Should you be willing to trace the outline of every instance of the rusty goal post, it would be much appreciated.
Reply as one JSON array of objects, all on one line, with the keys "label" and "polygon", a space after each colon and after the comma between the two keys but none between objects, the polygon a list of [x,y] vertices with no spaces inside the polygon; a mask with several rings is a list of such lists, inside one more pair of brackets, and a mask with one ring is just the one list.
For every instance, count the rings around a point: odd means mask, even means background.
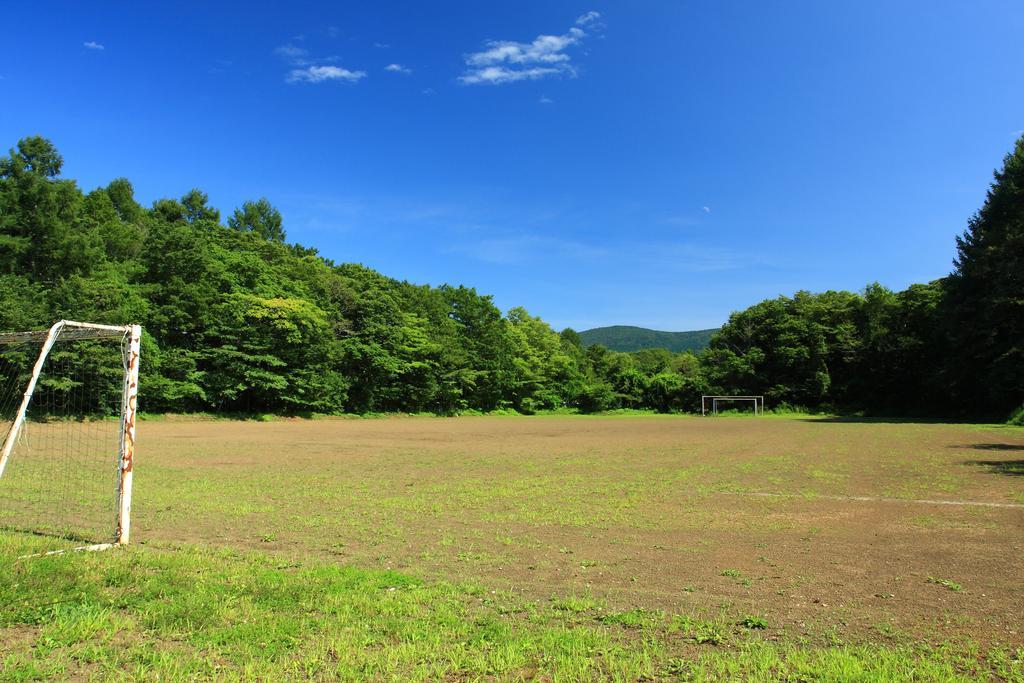
[{"label": "rusty goal post", "polygon": [[130,538],[141,336],[141,326],[134,324],[116,326],[60,320],[46,330],[0,333],[0,507],[0,525],[2,529],[63,538],[82,544],[79,549],[99,550],[128,543]]}]

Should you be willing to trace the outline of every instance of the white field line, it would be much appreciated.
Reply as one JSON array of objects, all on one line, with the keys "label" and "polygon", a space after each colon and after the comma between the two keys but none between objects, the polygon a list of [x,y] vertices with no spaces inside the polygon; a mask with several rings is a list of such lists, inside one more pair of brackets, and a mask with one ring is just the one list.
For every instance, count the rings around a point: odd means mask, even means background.
[{"label": "white field line", "polygon": [[807,500],[824,499],[838,501],[897,503],[931,505],[967,506],[1018,509],[1024,509],[1024,504],[974,501],[952,500],[908,499],[859,496],[843,496],[821,495],[804,496],[800,494],[790,494],[763,492],[732,492],[725,491],[716,493],[727,495],[782,498],[798,500]]},{"label": "white field line", "polygon": [[117,547],[117,544],[105,543],[86,546],[77,547],[69,549],[55,550],[19,556],[18,560],[60,555],[70,552],[94,552],[101,551]]}]

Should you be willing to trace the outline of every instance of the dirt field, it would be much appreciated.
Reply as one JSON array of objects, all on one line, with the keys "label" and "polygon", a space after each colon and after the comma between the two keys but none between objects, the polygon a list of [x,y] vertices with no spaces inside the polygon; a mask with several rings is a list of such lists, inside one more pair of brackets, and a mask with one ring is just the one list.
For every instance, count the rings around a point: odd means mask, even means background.
[{"label": "dirt field", "polygon": [[266,550],[285,555],[330,557],[341,563],[475,583],[488,589],[508,587],[529,597],[599,599],[612,606],[717,615],[763,614],[774,637],[816,641],[902,638],[1024,645],[1024,429],[964,425],[850,422],[799,418],[585,417],[497,417],[241,422],[166,420],[140,424],[133,535],[141,543],[199,543]]}]

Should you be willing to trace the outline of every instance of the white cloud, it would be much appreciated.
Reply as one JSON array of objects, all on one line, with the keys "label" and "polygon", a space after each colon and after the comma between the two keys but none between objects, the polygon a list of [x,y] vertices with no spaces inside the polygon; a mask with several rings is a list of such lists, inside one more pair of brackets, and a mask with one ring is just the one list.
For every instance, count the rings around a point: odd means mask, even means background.
[{"label": "white cloud", "polygon": [[390,48],[390,44],[386,43],[378,42],[373,42],[373,47],[380,49],[385,49]]},{"label": "white cloud", "polygon": [[705,213],[711,213],[711,208],[707,206],[703,206],[702,208]]},{"label": "white cloud", "polygon": [[306,58],[309,53],[307,49],[290,44],[285,44],[274,49],[274,54],[287,60],[298,60]]},{"label": "white cloud", "polygon": [[332,80],[356,82],[366,76],[365,71],[356,71],[336,66],[330,66],[322,64],[339,61],[336,56],[313,59],[307,49],[293,44],[286,44],[276,48],[273,53],[295,68],[288,73],[285,80],[289,83],[303,82],[316,83]]},{"label": "white cloud", "polygon": [[413,70],[397,63],[388,64],[385,68],[385,71],[395,73],[407,74],[411,74]]},{"label": "white cloud", "polygon": [[350,82],[356,82],[365,77],[366,73],[362,71],[353,71],[335,66],[320,66],[314,65],[303,69],[293,69],[288,75],[286,80],[290,83],[300,82],[317,83],[332,80],[338,80]]},{"label": "white cloud", "polygon": [[541,104],[551,104],[555,101],[550,98],[546,96],[541,96],[538,101]]},{"label": "white cloud", "polygon": [[83,46],[88,49],[101,51],[105,49],[105,46],[97,42],[93,41],[88,41],[83,43]]},{"label": "white cloud", "polygon": [[491,66],[469,72],[459,77],[460,82],[467,84],[491,84],[495,85],[525,80],[536,80],[546,76],[562,72],[562,69],[536,67],[528,69],[510,69],[505,67]]},{"label": "white cloud", "polygon": [[525,80],[534,80],[554,75],[575,76],[577,72],[571,63],[571,56],[566,52],[570,47],[578,46],[587,35],[579,26],[595,21],[601,16],[596,12],[589,12],[577,19],[576,24],[563,35],[540,35],[529,43],[510,41],[486,41],[484,50],[465,55],[464,59],[467,69],[458,79],[464,84],[490,84],[494,85]]},{"label": "white cloud", "polygon": [[492,41],[487,44],[489,49],[466,56],[466,63],[471,66],[484,66],[507,62],[511,64],[550,63],[568,62],[570,58],[563,50],[577,43],[583,34],[582,29],[572,28],[569,33],[560,36],[540,35],[530,43],[521,43],[509,41]]}]

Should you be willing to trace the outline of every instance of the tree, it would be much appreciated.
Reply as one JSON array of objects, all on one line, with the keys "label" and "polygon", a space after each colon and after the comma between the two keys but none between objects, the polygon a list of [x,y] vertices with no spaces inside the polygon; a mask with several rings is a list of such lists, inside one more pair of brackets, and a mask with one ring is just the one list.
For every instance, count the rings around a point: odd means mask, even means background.
[{"label": "tree", "polygon": [[187,222],[187,211],[185,206],[179,201],[172,199],[165,198],[154,201],[151,211],[151,215],[160,223],[167,224],[182,222]]},{"label": "tree", "polygon": [[545,321],[530,315],[524,308],[518,307],[509,311],[507,317],[515,343],[512,348],[519,373],[513,403],[517,410],[532,412],[539,409],[551,409],[561,407],[579,393],[583,379],[577,362],[576,347],[567,345],[563,335],[558,335]]},{"label": "tree", "polygon": [[568,345],[580,349],[584,348],[582,338],[578,332],[571,328],[564,328],[560,334],[564,342]]},{"label": "tree", "polygon": [[106,192],[122,221],[129,223],[140,223],[145,213],[143,208],[138,204],[134,197],[134,189],[131,183],[125,178],[119,178],[112,181],[107,185]]},{"label": "tree", "polygon": [[669,411],[697,409],[701,393],[764,394],[770,403],[848,409],[874,413],[948,415],[952,406],[1001,417],[1021,403],[1024,369],[1024,141],[1019,141],[999,172],[984,204],[958,242],[957,270],[949,278],[895,292],[873,283],[860,293],[832,291],[766,300],[733,314],[706,351],[695,355],[654,348],[626,354],[597,345],[586,347],[571,328],[556,334],[545,321],[518,307],[503,315],[491,298],[469,287],[413,285],[354,264],[337,265],[310,248],[286,243],[280,214],[266,199],[244,202],[223,227],[206,194],[194,189],[180,199],[160,199],[147,211],[137,204],[131,183],[122,177],[84,195],[74,181],[61,178],[62,158],[49,140],[26,137],[0,161],[0,329],[44,328],[60,317],[82,317],[100,322],[139,321],[145,328],[146,410],[341,411],[434,411],[440,413],[511,408],[525,412],[568,406],[587,412],[627,407]]},{"label": "tree", "polygon": [[241,207],[236,209],[228,220],[229,227],[244,232],[252,232],[268,240],[284,243],[286,237],[280,212],[265,198],[261,198],[255,201],[245,201]]},{"label": "tree", "polygon": [[331,413],[341,410],[346,397],[347,382],[334,368],[337,345],[329,330],[329,322],[323,311],[307,300],[284,298],[263,298],[248,294],[231,294],[223,297],[216,307],[216,324],[210,331],[202,355],[212,370],[207,376],[206,395],[216,397],[218,407],[245,411],[264,410],[289,412],[312,411]]},{"label": "tree", "polygon": [[1003,417],[1020,405],[1024,396],[1024,135],[1004,159],[1003,169],[996,171],[984,205],[970,220],[966,231],[957,238],[957,256],[954,270],[948,281],[948,298],[946,305],[956,355],[950,375],[953,392],[960,403],[977,413]]},{"label": "tree", "polygon": [[62,158],[50,141],[40,137],[30,137],[20,141],[16,149],[10,150],[8,157],[0,160],[0,272],[23,273],[37,280],[50,279],[64,272],[85,270],[99,256],[81,233],[75,230],[75,221],[81,208],[82,194],[73,181],[57,179],[63,163]]},{"label": "tree", "polygon": [[516,378],[515,366],[511,352],[512,341],[507,322],[493,302],[493,297],[478,294],[475,289],[462,286],[456,287],[442,285],[440,291],[448,306],[448,317],[455,323],[456,339],[462,351],[462,367],[469,372],[459,374],[467,381],[460,387],[462,396],[468,399],[470,406],[489,411],[499,407],[507,407],[512,398],[512,388]]},{"label": "tree", "polygon": [[209,198],[207,194],[197,189],[193,188],[181,198],[181,203],[185,210],[185,220],[190,223],[208,222],[215,223],[219,223],[220,217],[220,211],[208,205]]},{"label": "tree", "polygon": [[43,178],[54,178],[61,173],[63,159],[52,142],[40,136],[32,136],[21,140],[18,144],[18,152],[11,151],[9,160],[0,163],[0,174],[6,174],[8,164],[15,164],[20,165],[22,171],[32,173]]}]

